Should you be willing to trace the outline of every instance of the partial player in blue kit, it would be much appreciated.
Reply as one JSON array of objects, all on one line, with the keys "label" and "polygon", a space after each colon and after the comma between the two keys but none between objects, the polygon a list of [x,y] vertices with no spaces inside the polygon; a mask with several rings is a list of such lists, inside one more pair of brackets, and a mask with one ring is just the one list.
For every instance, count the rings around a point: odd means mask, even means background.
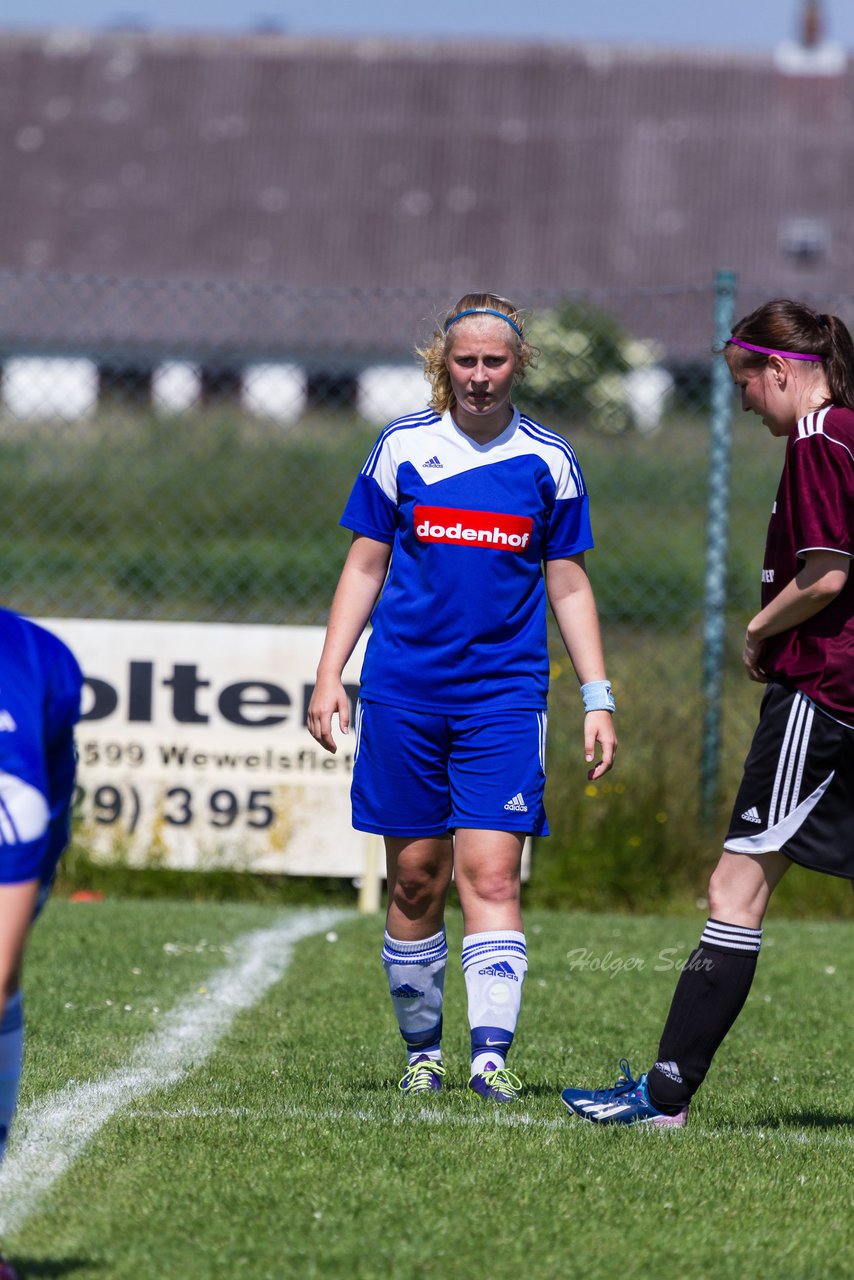
[{"label": "partial player in blue kit", "polygon": [[[4,1156],[7,1138],[15,1110],[23,1060],[24,1022],[20,980],[23,955],[30,927],[47,899],[60,856],[67,845],[76,766],[74,730],[80,711],[82,676],[74,656],[54,634],[15,613],[0,609],[0,1159]],[[14,1280],[14,1268],[0,1261],[0,1280]]]},{"label": "partial player in blue kit", "polygon": [[332,718],[348,733],[352,717],[341,673],[369,619],[372,625],[354,720],[353,823],[357,829],[383,835],[387,853],[389,901],[382,958],[409,1061],[400,1088],[411,1095],[439,1090],[444,1076],[441,1043],[446,945],[444,911],[453,869],[465,923],[462,953],[471,1033],[470,1090],[488,1101],[516,1099],[522,1084],[505,1068],[520,1009],[527,957],[520,907],[520,866],[526,836],[549,834],[543,805],[548,691],[547,602],[582,687],[584,711],[583,744],[590,779],[611,769],[616,749],[611,688],[606,676],[596,606],[583,559],[592,542],[587,491],[575,453],[565,439],[526,416],[510,400],[533,357],[517,307],[494,293],[467,294],[452,308],[421,355],[433,393],[429,406],[398,418],[382,432],[355,482],[341,522],[354,536],[335,596],[308,716],[309,730],[327,750],[336,751]]}]

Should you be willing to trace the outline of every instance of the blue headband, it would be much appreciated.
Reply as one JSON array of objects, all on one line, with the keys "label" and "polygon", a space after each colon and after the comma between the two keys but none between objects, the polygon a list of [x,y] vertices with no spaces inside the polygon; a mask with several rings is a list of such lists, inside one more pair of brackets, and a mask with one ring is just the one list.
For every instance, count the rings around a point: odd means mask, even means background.
[{"label": "blue headband", "polygon": [[520,338],[523,338],[522,331],[512,319],[504,313],[490,308],[476,308],[463,311],[446,323],[445,328],[446,333],[456,322],[465,317],[476,315],[491,315],[502,319],[509,325]]}]

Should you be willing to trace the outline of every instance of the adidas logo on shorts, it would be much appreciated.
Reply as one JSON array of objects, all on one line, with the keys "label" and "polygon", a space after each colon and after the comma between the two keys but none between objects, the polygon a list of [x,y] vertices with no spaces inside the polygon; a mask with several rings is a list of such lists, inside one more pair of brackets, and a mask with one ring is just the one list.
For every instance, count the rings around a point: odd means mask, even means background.
[{"label": "adidas logo on shorts", "polygon": [[528,813],[528,808],[521,793],[517,793],[513,798],[504,805],[504,809],[507,811]]},{"label": "adidas logo on shorts", "polygon": [[762,820],[756,807],[751,807],[740,815],[742,819],[749,822],[761,825]]}]

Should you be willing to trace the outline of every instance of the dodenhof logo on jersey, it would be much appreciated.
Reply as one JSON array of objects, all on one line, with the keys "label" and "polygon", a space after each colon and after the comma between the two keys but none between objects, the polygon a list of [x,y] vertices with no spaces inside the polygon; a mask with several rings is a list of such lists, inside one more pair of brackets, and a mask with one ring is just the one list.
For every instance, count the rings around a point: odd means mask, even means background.
[{"label": "dodenhof logo on jersey", "polygon": [[414,527],[416,536],[421,542],[451,544],[502,549],[517,553],[523,551],[530,545],[533,529],[533,518],[509,514],[417,505],[414,509]]}]

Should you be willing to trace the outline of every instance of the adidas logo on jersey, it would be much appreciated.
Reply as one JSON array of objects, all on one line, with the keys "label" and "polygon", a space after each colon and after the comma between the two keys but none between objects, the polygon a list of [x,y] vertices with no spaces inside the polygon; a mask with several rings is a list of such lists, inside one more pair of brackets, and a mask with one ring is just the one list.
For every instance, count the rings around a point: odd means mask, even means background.
[{"label": "adidas logo on jersey", "polygon": [[508,811],[528,813],[528,808],[521,793],[517,793],[513,798],[504,805],[504,809]]},{"label": "adidas logo on jersey", "polygon": [[433,456],[422,464],[422,469],[426,469],[430,468],[437,469],[443,469],[443,465],[435,454]]},{"label": "adidas logo on jersey", "polygon": [[17,725],[13,717],[9,711],[4,709],[0,709],[0,732],[13,732],[17,730]]},{"label": "adidas logo on jersey", "polygon": [[504,961],[500,961],[495,964],[487,967],[478,971],[479,976],[485,976],[509,979],[518,982],[519,978],[508,962]]},{"label": "adidas logo on jersey", "polygon": [[762,820],[756,807],[751,807],[740,815],[742,819],[749,822],[761,825]]},{"label": "adidas logo on jersey", "polygon": [[404,999],[413,999],[424,997],[424,992],[416,989],[408,984],[404,983],[391,991],[391,996]]}]

